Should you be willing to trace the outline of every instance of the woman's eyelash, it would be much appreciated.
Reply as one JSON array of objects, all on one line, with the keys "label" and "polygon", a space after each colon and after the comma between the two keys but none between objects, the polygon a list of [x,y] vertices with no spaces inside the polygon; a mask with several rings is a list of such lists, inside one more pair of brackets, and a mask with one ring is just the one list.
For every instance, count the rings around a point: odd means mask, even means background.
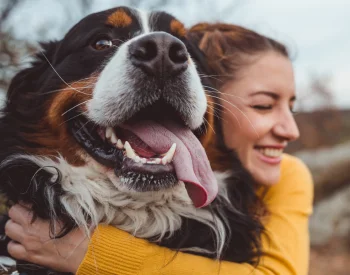
[{"label": "woman's eyelash", "polygon": [[252,105],[251,107],[255,109],[262,110],[267,110],[272,109],[272,105]]},{"label": "woman's eyelash", "polygon": [[291,113],[293,114],[297,114],[298,112],[293,110],[293,108],[290,108]]},{"label": "woman's eyelash", "polygon": [[[259,110],[271,110],[273,106],[271,105],[251,105],[252,108]],[[292,107],[290,108],[290,112],[294,115],[298,113],[299,112],[294,111]]]}]

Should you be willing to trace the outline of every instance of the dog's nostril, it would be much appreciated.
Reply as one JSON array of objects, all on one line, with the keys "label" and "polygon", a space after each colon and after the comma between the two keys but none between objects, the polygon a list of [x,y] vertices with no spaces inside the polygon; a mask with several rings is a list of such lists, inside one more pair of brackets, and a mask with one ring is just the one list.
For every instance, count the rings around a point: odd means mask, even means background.
[{"label": "dog's nostril", "polygon": [[133,54],[132,52],[133,57],[141,61],[150,61],[155,58],[156,58],[157,54],[158,54],[157,47],[156,43],[153,41],[144,41],[143,45],[142,45],[139,47],[134,49]]},{"label": "dog's nostril", "polygon": [[177,63],[184,63],[186,62],[188,58],[188,54],[186,49],[184,48],[182,44],[178,43],[174,43],[170,46],[169,53],[169,57],[172,62]]},{"label": "dog's nostril", "polygon": [[177,38],[167,33],[161,32],[157,32],[145,36],[136,40],[129,45],[130,62],[136,67],[139,68],[149,75],[160,77],[163,79],[176,76],[180,74],[186,70],[188,66],[188,62],[187,62],[189,55],[185,45]]}]

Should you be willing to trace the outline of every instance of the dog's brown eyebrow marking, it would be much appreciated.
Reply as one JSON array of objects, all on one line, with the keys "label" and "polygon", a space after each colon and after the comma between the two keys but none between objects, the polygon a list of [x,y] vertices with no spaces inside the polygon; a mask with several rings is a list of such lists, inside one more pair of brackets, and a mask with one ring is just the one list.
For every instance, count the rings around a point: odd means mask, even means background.
[{"label": "dog's brown eyebrow marking", "polygon": [[110,25],[114,27],[125,27],[129,26],[132,22],[132,18],[122,9],[118,9],[118,10],[110,15],[109,16],[107,19],[106,24]]},{"label": "dog's brown eyebrow marking", "polygon": [[180,37],[184,37],[186,34],[186,30],[183,24],[177,20],[176,19],[172,19],[170,23],[170,26],[171,32]]}]

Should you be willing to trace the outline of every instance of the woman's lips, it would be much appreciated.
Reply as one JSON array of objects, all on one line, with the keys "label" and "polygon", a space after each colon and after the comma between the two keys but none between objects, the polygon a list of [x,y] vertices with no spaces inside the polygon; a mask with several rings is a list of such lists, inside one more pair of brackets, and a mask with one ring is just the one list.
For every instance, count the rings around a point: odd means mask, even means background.
[{"label": "woman's lips", "polygon": [[272,146],[274,147],[256,147],[254,148],[257,152],[259,159],[266,163],[274,165],[276,165],[280,163],[282,159],[283,149],[284,148],[276,148],[276,146]]}]

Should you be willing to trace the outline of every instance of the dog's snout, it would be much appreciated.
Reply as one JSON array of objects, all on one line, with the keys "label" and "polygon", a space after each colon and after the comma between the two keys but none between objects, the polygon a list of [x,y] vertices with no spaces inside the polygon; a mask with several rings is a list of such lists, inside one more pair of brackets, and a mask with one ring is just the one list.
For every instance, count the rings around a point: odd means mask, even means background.
[{"label": "dog's snout", "polygon": [[184,71],[188,65],[188,53],[186,48],[182,41],[171,35],[166,33],[154,33],[143,37],[133,42],[129,47],[129,53],[132,64],[141,69],[148,74],[161,77],[174,76]]}]

